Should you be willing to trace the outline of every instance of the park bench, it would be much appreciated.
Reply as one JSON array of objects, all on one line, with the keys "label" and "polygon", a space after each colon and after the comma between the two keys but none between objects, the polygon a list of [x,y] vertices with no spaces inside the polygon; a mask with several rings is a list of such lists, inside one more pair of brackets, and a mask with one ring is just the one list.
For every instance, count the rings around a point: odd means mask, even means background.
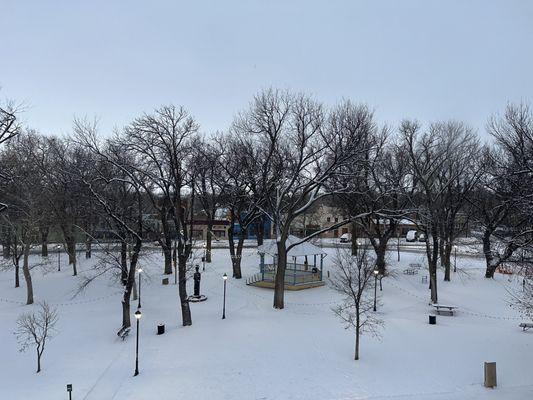
[{"label": "park bench", "polygon": [[410,269],[418,270],[422,268],[422,265],[418,263],[410,263],[409,266]]},{"label": "park bench", "polygon": [[454,315],[454,311],[456,311],[458,307],[454,306],[442,305],[438,304],[434,304],[432,305],[435,310],[437,314],[442,315],[448,315],[452,316]]},{"label": "park bench", "polygon": [[117,332],[117,336],[118,336],[123,340],[128,336],[131,330],[131,327],[123,327]]},{"label": "park bench", "polygon": [[519,326],[520,327],[524,330],[522,331],[527,331],[528,329],[532,329],[533,327],[533,323],[520,323]]}]

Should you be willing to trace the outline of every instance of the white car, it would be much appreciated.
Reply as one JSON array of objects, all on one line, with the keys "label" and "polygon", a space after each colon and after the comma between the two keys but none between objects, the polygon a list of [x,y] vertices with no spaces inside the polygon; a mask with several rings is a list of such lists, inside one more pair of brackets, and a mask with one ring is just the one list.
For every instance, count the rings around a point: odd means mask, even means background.
[{"label": "white car", "polygon": [[413,242],[417,240],[418,236],[418,232],[415,230],[411,230],[407,232],[406,237],[406,241],[409,242]]},{"label": "white car", "polygon": [[342,243],[346,243],[351,241],[351,234],[349,233],[345,233],[340,236],[340,242]]}]

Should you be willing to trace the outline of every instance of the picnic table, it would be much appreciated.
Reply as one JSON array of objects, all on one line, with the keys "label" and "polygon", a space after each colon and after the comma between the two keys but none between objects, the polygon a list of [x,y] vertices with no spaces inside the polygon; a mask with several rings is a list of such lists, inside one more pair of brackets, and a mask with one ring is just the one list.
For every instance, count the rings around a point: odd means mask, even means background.
[{"label": "picnic table", "polygon": [[532,329],[533,327],[533,323],[520,323],[519,326],[520,327],[524,330],[522,331],[527,331],[528,329]]},{"label": "picnic table", "polygon": [[434,308],[436,313],[440,315],[448,315],[453,316],[455,311],[459,308],[455,306],[454,306],[438,304],[432,304],[433,308]]},{"label": "picnic table", "polygon": [[418,269],[416,268],[408,268],[404,270],[403,273],[407,275],[413,275],[418,274]]}]

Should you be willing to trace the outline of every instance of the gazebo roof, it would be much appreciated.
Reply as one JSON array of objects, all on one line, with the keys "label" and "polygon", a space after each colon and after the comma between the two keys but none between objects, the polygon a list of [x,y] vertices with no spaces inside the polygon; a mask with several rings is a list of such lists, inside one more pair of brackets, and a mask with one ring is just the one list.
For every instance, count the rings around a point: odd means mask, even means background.
[{"label": "gazebo roof", "polygon": [[[304,242],[295,246],[289,250],[287,256],[293,257],[297,257],[314,255],[327,254],[323,249],[308,242]],[[278,254],[276,239],[266,240],[264,244],[258,247],[258,253],[262,253],[274,256]],[[286,242],[287,247],[302,240],[302,239],[292,235],[289,235]]]}]

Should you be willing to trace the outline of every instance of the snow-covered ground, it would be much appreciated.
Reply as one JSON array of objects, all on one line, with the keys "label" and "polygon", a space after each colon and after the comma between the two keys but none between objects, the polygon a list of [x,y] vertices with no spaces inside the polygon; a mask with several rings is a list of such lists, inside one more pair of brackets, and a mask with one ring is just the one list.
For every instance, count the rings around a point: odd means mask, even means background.
[{"label": "snow-covered ground", "polygon": [[[161,255],[154,255],[142,263],[148,277],[143,280],[140,340],[140,376],[134,377],[135,330],[124,342],[115,336],[121,322],[120,286],[102,278],[75,299],[71,298],[78,278],[70,276],[70,269],[63,265],[62,272],[34,273],[35,300],[46,300],[59,308],[58,335],[46,346],[42,373],[36,374],[34,352],[19,353],[14,332],[16,317],[26,310],[24,287],[13,289],[12,273],[0,272],[0,399],[68,399],[65,384],[73,383],[73,398],[93,400],[124,399],[306,399],[420,399],[533,399],[533,332],[523,332],[517,327],[521,320],[508,303],[508,288],[517,283],[500,274],[493,280],[483,279],[483,260],[458,257],[459,272],[454,274],[450,283],[439,281],[440,303],[460,306],[460,312],[454,317],[438,316],[436,326],[428,325],[428,290],[420,275],[408,276],[400,272],[411,262],[424,262],[423,254],[403,252],[399,264],[393,251],[390,255],[390,267],[398,273],[383,280],[382,305],[378,311],[385,322],[381,339],[363,336],[360,361],[353,361],[354,334],[344,328],[331,311],[339,296],[328,287],[286,293],[286,309],[273,310],[271,290],[245,286],[245,280],[227,279],[227,318],[222,320],[222,274],[231,272],[228,249],[213,250],[214,263],[208,265],[202,276],[202,293],[208,296],[207,302],[192,304],[193,327],[181,327],[176,285],[161,286]],[[483,386],[483,361],[497,361],[498,389],[490,390]],[[245,277],[258,271],[256,249],[245,249],[243,264]],[[156,336],[156,324],[166,323],[166,334]],[[87,273],[91,262],[80,260],[80,274]],[[330,267],[335,250],[328,249],[326,268]]]}]

